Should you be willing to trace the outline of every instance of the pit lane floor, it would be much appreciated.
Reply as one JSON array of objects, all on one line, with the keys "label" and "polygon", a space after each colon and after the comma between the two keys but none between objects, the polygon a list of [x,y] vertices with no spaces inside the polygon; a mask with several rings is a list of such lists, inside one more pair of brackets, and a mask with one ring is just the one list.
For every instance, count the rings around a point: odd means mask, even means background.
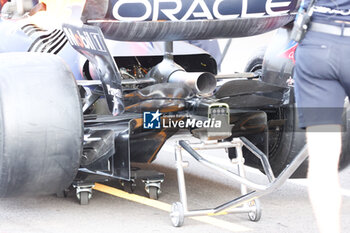
[{"label": "pit lane floor", "polygon": [[[307,195],[307,180],[290,180],[281,187],[278,191],[260,199],[263,210],[262,219],[257,223],[249,221],[247,214],[241,214],[195,218],[186,218],[184,226],[180,228],[174,228],[171,224],[168,211],[172,203],[179,200],[173,150],[171,144],[175,140],[170,140],[160,152],[158,158],[154,164],[146,167],[166,173],[166,179],[162,186],[162,193],[158,201],[151,201],[141,196],[146,196],[142,183],[138,183],[134,196],[113,188],[121,186],[116,182],[107,183],[107,189],[102,185],[96,187],[107,192],[109,188],[118,195],[115,196],[94,190],[94,194],[88,206],[80,206],[77,201],[74,190],[70,192],[67,198],[60,199],[54,196],[48,196],[33,198],[19,198],[0,199],[0,233],[59,233],[82,232],[86,233],[129,232],[135,233],[140,232],[202,232],[232,232],[267,233],[284,232],[288,233],[309,232],[318,232]],[[239,185],[222,176],[203,167],[184,153],[184,158],[190,162],[190,167],[185,169],[189,204],[189,208],[203,208],[212,207],[229,200],[239,195]],[[350,232],[350,204],[350,167],[340,173],[343,192],[342,221],[343,232]],[[255,169],[247,168],[247,174],[250,179],[264,183],[267,179]],[[217,160],[223,161],[226,157],[222,149],[205,153]],[[144,167],[140,163],[139,167]]]}]

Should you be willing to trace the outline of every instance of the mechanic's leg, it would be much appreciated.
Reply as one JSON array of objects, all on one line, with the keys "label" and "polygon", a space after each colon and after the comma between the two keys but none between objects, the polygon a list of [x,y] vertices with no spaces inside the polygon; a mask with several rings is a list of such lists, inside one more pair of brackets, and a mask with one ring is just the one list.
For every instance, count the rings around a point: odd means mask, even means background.
[{"label": "mechanic's leg", "polygon": [[317,222],[321,233],[340,233],[340,210],[341,202],[340,187],[338,175],[338,165],[341,149],[341,125],[320,125],[307,127],[307,139],[309,154],[309,170],[308,174],[309,184],[309,194],[311,203],[313,207]]}]

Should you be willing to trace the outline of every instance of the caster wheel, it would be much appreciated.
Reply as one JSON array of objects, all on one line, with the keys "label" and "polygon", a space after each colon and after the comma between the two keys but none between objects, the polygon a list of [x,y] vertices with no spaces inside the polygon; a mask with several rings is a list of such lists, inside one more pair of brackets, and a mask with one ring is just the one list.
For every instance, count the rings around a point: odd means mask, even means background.
[{"label": "caster wheel", "polygon": [[159,188],[157,187],[151,186],[148,188],[149,192],[149,198],[154,200],[158,200]]},{"label": "caster wheel", "polygon": [[57,193],[56,192],[56,197],[59,198],[66,198],[68,194],[69,193],[65,190]]},{"label": "caster wheel", "polygon": [[90,198],[91,194],[88,192],[81,192],[78,194],[78,198],[80,202],[80,205],[87,205],[89,204],[89,200],[91,197]]},{"label": "caster wheel", "polygon": [[254,200],[250,202],[249,203],[249,207],[255,207],[255,210],[251,212],[248,213],[249,220],[254,222],[258,222],[261,218],[262,214],[262,211],[260,205],[260,201],[257,199]]},{"label": "caster wheel", "polygon": [[177,203],[173,203],[172,208],[170,215],[171,220],[174,227],[181,227],[183,225],[184,221],[184,210],[183,206],[181,202],[175,202]]},{"label": "caster wheel", "polygon": [[135,187],[135,186],[134,182],[130,181],[124,181],[120,184],[122,184],[124,191],[130,193],[134,193]]}]

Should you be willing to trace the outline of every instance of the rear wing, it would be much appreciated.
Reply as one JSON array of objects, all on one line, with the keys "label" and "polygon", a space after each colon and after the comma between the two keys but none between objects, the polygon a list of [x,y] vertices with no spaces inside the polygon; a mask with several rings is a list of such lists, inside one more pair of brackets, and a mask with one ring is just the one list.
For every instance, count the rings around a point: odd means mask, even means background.
[{"label": "rear wing", "polygon": [[188,40],[196,40],[220,38],[228,38],[252,36],[267,32],[283,26],[294,20],[296,12],[299,6],[301,0],[186,0],[87,0],[82,15],[82,22],[100,27],[106,38],[109,39],[123,41],[165,41]]}]

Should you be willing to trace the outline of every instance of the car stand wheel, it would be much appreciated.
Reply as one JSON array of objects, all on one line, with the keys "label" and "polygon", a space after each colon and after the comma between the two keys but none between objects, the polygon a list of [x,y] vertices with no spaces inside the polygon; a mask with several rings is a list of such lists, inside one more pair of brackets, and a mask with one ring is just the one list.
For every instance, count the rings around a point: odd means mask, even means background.
[{"label": "car stand wheel", "polygon": [[147,189],[149,189],[149,198],[154,200],[158,200],[159,196],[158,197],[159,192],[159,188],[154,186],[151,186]]},{"label": "car stand wheel", "polygon": [[171,220],[174,227],[181,227],[183,225],[184,221],[184,210],[183,206],[181,202],[175,202],[177,203],[173,203],[172,208],[170,215]]},{"label": "car stand wheel", "polygon": [[154,182],[148,181],[143,181],[145,184],[145,190],[147,194],[148,194],[150,199],[157,200],[158,200],[159,196],[161,193],[161,184],[163,181],[163,180],[161,181],[152,181]]},{"label": "car stand wheel", "polygon": [[250,202],[249,203],[249,207],[256,207],[254,208],[255,210],[248,213],[249,220],[254,222],[258,222],[261,218],[262,214],[262,211],[260,205],[260,201],[257,199],[254,200]]},{"label": "car stand wheel", "polygon": [[88,205],[89,203],[89,201],[92,197],[92,189],[88,188],[82,188],[78,187],[76,196],[79,201],[80,205]]},{"label": "car stand wheel", "polygon": [[122,181],[121,184],[125,192],[132,193],[134,193],[136,184],[132,181]]},{"label": "car stand wheel", "polygon": [[92,197],[92,190],[95,185],[90,183],[91,184],[75,184],[72,186],[76,188],[76,196],[79,201],[81,205],[87,205]]},{"label": "car stand wheel", "polygon": [[89,198],[90,200],[89,196],[91,195],[89,192],[85,191],[83,192],[81,192],[77,195],[79,196],[78,198],[80,202],[80,205],[88,205],[89,203]]}]

